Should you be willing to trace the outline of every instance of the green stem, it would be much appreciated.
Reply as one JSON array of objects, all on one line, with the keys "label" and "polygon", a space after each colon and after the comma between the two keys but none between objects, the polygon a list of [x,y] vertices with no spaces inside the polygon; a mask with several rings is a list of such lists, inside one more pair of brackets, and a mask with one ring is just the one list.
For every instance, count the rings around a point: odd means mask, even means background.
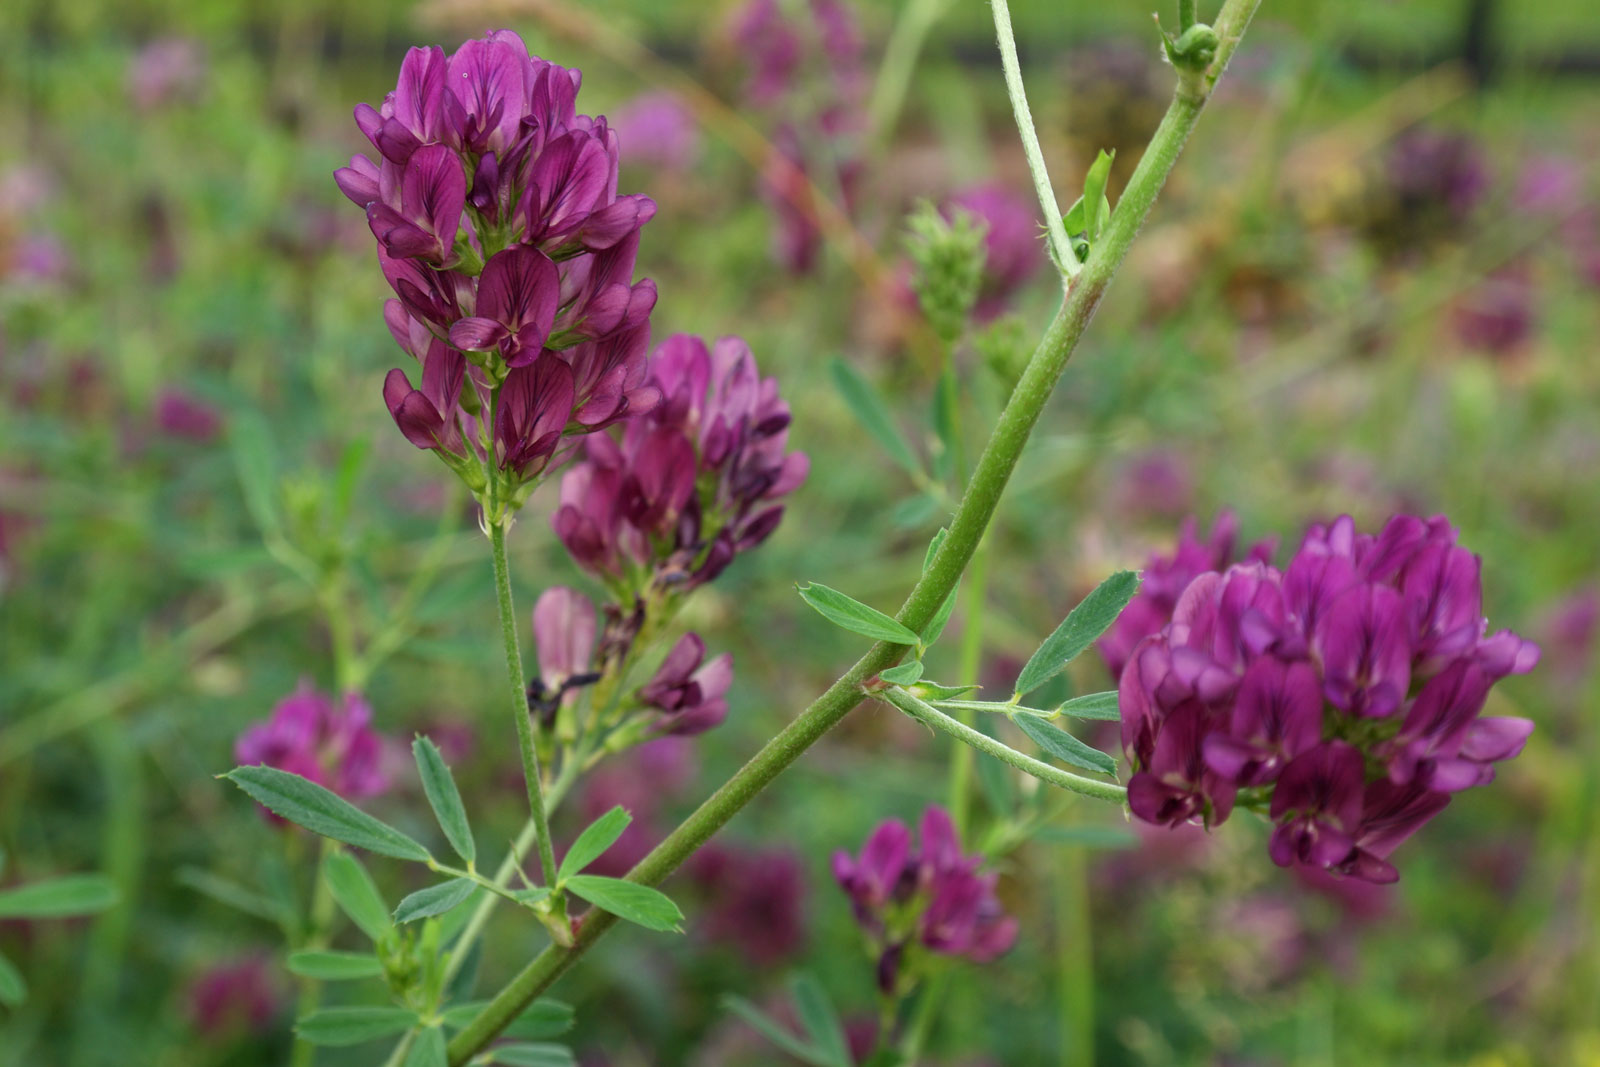
[{"label": "green stem", "polygon": [[895,125],[903,108],[912,76],[929,29],[944,12],[951,0],[909,0],[894,25],[887,43],[869,104],[869,130],[872,144],[881,150],[892,137]]},{"label": "green stem", "polygon": [[1045,220],[1053,258],[1068,281],[1077,277],[1083,269],[1072,249],[1064,228],[1062,212],[1052,186],[1023,86],[1016,46],[1007,0],[991,0],[992,7],[1005,81],[1013,112],[1035,188]]},{"label": "green stem", "polygon": [[[968,684],[977,679],[981,666],[983,639],[983,618],[987,588],[988,558],[988,539],[984,538],[973,558],[966,586],[966,620],[962,638],[957,684]],[[975,756],[970,746],[960,745],[952,752],[949,773],[949,810],[959,837],[966,833],[970,806],[971,782]],[[970,727],[978,714],[971,709],[960,709],[957,713],[958,720]]]},{"label": "green stem", "polygon": [[962,723],[903,690],[891,688],[881,694],[884,699],[920,721],[1037,778],[1070,791],[1103,800],[1120,803],[1126,799],[1126,789],[1119,785],[1087,778],[1066,771],[1016,751],[989,736]]},{"label": "green stem", "polygon": [[1092,926],[1089,910],[1086,857],[1083,848],[1070,847],[1059,849],[1058,868],[1060,885],[1055,895],[1057,906],[1056,949],[1060,975],[1061,1067],[1094,1067],[1094,998]]},{"label": "green stem", "polygon": [[[321,837],[319,856],[312,869],[313,885],[308,937],[298,948],[305,949],[319,949],[325,947],[334,916],[335,902],[326,880],[320,875],[329,854],[336,846],[331,839]],[[308,977],[301,979],[301,988],[297,1003],[296,1018],[301,1018],[314,1012],[320,1002],[322,982]],[[296,1035],[291,1056],[291,1067],[311,1067],[316,1057],[316,1047]]]},{"label": "green stem", "polygon": [[541,772],[530,719],[513,603],[505,541],[505,521],[491,521],[490,528],[499,612],[507,668],[512,717],[515,723],[538,854],[540,884],[547,884],[557,870],[544,801]]},{"label": "green stem", "polygon": [[[1058,380],[1175,163],[1204,106],[1208,93],[1233,51],[1261,0],[1227,0],[1215,28],[1221,39],[1212,73],[1199,92],[1182,85],[1117,205],[1105,234],[1093,249],[1080,277],[1074,282],[1024,370],[983,451],[939,553],[912,590],[896,618],[910,629],[920,633],[957,582],[975,553],[1025,445]],[[627,879],[646,886],[658,884],[862,700],[861,683],[903,658],[908,646],[879,642],[755,755],[630,872]],[[449,1044],[449,1064],[458,1067],[483,1048],[618,921],[611,914],[592,910],[582,919],[572,947],[547,946]]]},{"label": "green stem", "polygon": [[1189,29],[1196,24],[1197,19],[1196,6],[1196,0],[1178,0],[1179,20],[1179,29],[1180,33]]}]

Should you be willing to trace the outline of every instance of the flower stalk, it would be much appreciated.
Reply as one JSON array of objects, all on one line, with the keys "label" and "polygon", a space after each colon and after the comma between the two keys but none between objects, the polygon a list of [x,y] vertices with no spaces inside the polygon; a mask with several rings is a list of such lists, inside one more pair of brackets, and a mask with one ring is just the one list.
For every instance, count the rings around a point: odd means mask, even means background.
[{"label": "flower stalk", "polygon": [[[1261,0],[1226,0],[1216,24],[1219,43],[1211,69],[1198,85],[1182,84],[1115,209],[1105,235],[1095,245],[1019,379],[978,460],[942,546],[901,607],[897,620],[920,633],[956,585],[978,547],[1025,445],[1067,363],[1178,158],[1216,82]],[[629,881],[652,886],[662,881],[774,779],[861,702],[864,682],[903,658],[909,646],[878,642],[800,715],[775,736],[627,875]],[[477,1054],[615,924],[615,916],[594,910],[582,918],[571,946],[550,946],[532,959],[449,1044],[449,1064],[458,1067]]]}]

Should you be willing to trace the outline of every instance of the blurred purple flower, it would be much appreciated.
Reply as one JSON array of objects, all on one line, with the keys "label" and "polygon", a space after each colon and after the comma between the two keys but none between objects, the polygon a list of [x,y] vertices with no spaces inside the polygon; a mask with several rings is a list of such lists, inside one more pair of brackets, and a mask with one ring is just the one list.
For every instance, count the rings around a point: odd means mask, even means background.
[{"label": "blurred purple flower", "polygon": [[1463,294],[1453,309],[1453,325],[1457,338],[1467,347],[1497,355],[1508,355],[1529,339],[1534,329],[1536,296],[1534,286],[1526,271],[1518,268],[1509,268],[1498,271]]},{"label": "blurred purple flower", "polygon": [[695,853],[689,864],[688,874],[706,896],[701,929],[708,939],[738,949],[752,967],[768,968],[796,955],[804,945],[806,935],[804,909],[806,893],[805,871],[799,857],[790,850],[731,846],[712,843]]},{"label": "blurred purple flower", "polygon": [[363,695],[347,693],[341,701],[317,691],[306,681],[276,705],[268,721],[249,727],[235,742],[235,760],[241,765],[267,765],[302,776],[354,801],[384,793],[389,784],[381,766],[382,738],[371,726],[372,710]]},{"label": "blurred purple flower", "polygon": [[1489,636],[1481,605],[1480,559],[1456,544],[1456,532],[1441,516],[1427,521],[1401,514],[1377,536],[1358,534],[1350,517],[1311,527],[1285,573],[1255,561],[1197,575],[1180,596],[1167,624],[1138,643],[1119,679],[1122,744],[1135,772],[1128,785],[1130,809],[1152,824],[1221,823],[1241,799],[1268,805],[1275,827],[1269,852],[1279,866],[1302,865],[1383,883],[1399,877],[1387,857],[1403,840],[1445,807],[1454,792],[1493,781],[1495,763],[1516,757],[1534,726],[1529,720],[1480,715],[1492,684],[1508,674],[1528,672],[1538,660],[1538,648],[1507,630]]},{"label": "blurred purple flower", "polygon": [[192,982],[187,993],[189,1019],[199,1033],[211,1040],[234,1036],[266,1034],[285,1006],[283,993],[274,976],[274,971],[266,956],[258,954],[245,956],[212,966]]},{"label": "blurred purple flower", "polygon": [[700,136],[698,124],[692,112],[677,94],[661,89],[641,94],[622,106],[611,122],[631,164],[671,171],[685,171],[693,165],[700,152]]},{"label": "blurred purple flower", "polygon": [[985,962],[1007,952],[1017,937],[1018,922],[1005,914],[995,893],[996,874],[978,875],[981,856],[963,856],[953,823],[941,807],[929,807],[922,817],[917,844],[908,828],[898,820],[886,820],[870,835],[858,858],[839,850],[831,859],[835,879],[850,899],[854,916],[871,940],[878,957],[878,981],[884,992],[896,990],[904,974],[915,974],[907,968],[908,956],[920,950]]},{"label": "blurred purple flower", "polygon": [[1190,510],[1194,494],[1193,476],[1188,462],[1182,454],[1173,450],[1157,449],[1134,456],[1117,473],[1113,494],[1114,506],[1117,511],[1136,520],[1174,520]]},{"label": "blurred purple flower", "polygon": [[617,194],[619,139],[605,120],[576,113],[580,74],[531,56],[517,34],[498,30],[447,55],[439,48],[411,48],[402,64],[398,84],[379,108],[359,105],[355,122],[377,151],[377,161],[359,155],[334,175],[341,190],[367,213],[383,272],[396,294],[384,314],[397,343],[421,363],[422,385],[414,390],[404,372],[392,370],[384,386],[385,401],[404,436],[419,448],[432,449],[470,480],[469,447],[485,458],[477,425],[481,411],[495,404],[494,462],[520,480],[532,480],[565,457],[564,436],[591,432],[651,406],[656,394],[644,384],[649,317],[657,297],[652,281],[633,282],[639,232],[656,210],[649,197]]},{"label": "blurred purple flower", "polygon": [[192,100],[204,82],[207,66],[204,48],[197,40],[174,36],[155,39],[144,46],[133,56],[128,65],[126,75],[127,92],[138,110],[148,111],[182,100]]},{"label": "blurred purple flower", "polygon": [[1488,167],[1477,144],[1466,135],[1416,126],[1405,130],[1391,145],[1386,160],[1387,183],[1401,210],[1420,209],[1431,211],[1443,208],[1453,223],[1463,222],[1482,199],[1489,186]]},{"label": "blurred purple flower", "polygon": [[157,398],[156,421],[161,430],[169,435],[201,443],[208,443],[216,440],[222,429],[222,418],[217,409],[177,387],[169,387],[161,391]]},{"label": "blurred purple flower", "polygon": [[943,212],[948,219],[956,210],[965,210],[986,225],[984,275],[974,313],[979,321],[991,320],[1006,310],[1017,292],[1036,274],[1045,262],[1041,237],[1041,225],[1034,202],[998,182],[989,182],[957,192],[946,201]]}]

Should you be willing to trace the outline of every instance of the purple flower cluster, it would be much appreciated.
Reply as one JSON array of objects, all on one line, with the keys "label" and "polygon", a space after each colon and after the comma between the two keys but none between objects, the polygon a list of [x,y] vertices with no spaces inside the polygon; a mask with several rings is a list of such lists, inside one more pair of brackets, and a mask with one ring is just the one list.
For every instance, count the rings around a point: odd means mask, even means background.
[{"label": "purple flower cluster", "polygon": [[384,314],[397,343],[422,366],[419,388],[398,368],[384,382],[384,398],[403,435],[419,448],[432,449],[471,481],[466,449],[484,452],[477,421],[493,412],[493,462],[517,480],[534,478],[555,460],[565,435],[595,430],[653,405],[656,394],[644,384],[649,317],[657,298],[652,281],[632,281],[641,228],[656,211],[649,197],[617,194],[619,140],[605,121],[575,111],[580,73],[530,56],[521,38],[509,31],[497,31],[448,55],[438,48],[412,48],[402,64],[398,85],[377,110],[363,103],[355,111],[356,123],[380,154],[377,162],[358,155],[334,175],[342,191],[367,213],[383,272],[396,294]]},{"label": "purple flower cluster", "polygon": [[879,825],[864,844],[859,859],[841,850],[832,857],[834,878],[849,896],[856,919],[870,937],[878,959],[878,982],[885,993],[897,990],[903,974],[916,974],[906,967],[908,954],[921,950],[986,962],[1006,952],[1015,941],[1019,923],[1005,914],[995,894],[996,874],[979,874],[980,856],[964,857],[952,820],[942,808],[930,805],[920,822],[920,848],[905,823],[893,818]]},{"label": "purple flower cluster", "polygon": [[619,440],[600,434],[587,439],[586,458],[564,474],[553,529],[577,562],[629,603],[649,589],[686,591],[716,577],[739,553],[759,545],[778,525],[784,508],[776,501],[802,484],[810,466],[804,453],[786,451],[790,410],[778,395],[776,379],[761,377],[748,347],[739,338],[723,338],[710,348],[697,337],[677,335],[665,341],[651,358],[649,385],[662,399],[650,413],[629,420]]},{"label": "purple flower cluster", "polygon": [[314,689],[309,683],[305,682],[276,705],[268,721],[249,727],[235,742],[235,760],[240,766],[267,765],[302,776],[354,801],[378,795],[389,786],[382,765],[383,738],[371,727],[372,709],[364,697],[352,692],[339,701]]},{"label": "purple flower cluster", "polygon": [[[1210,571],[1222,571],[1239,560],[1235,553],[1238,525],[1232,512],[1224,512],[1216,518],[1206,542],[1197,539],[1195,520],[1187,519],[1181,528],[1178,544],[1171,555],[1157,554],[1151,556],[1142,572],[1139,591],[1097,646],[1113,678],[1119,678],[1135,647],[1144,638],[1155,633],[1171,619],[1179,598],[1195,577]],[[1244,558],[1248,561],[1270,562],[1274,547],[1273,541],[1265,540],[1252,545]]]},{"label": "purple flower cluster", "polygon": [[1540,650],[1508,630],[1485,636],[1479,558],[1461,546],[1447,520],[1395,516],[1377,536],[1358,534],[1350,517],[1312,527],[1284,572],[1257,560],[1199,574],[1178,597],[1170,622],[1138,644],[1121,674],[1119,694],[1123,747],[1136,772],[1128,784],[1133,814],[1152,824],[1221,823],[1239,801],[1266,807],[1275,824],[1269,852],[1279,866],[1306,865],[1381,883],[1399,877],[1387,858],[1397,846],[1447,805],[1453,793],[1492,781],[1496,762],[1517,756],[1533,727],[1526,719],[1480,716],[1492,684],[1507,675],[1532,670]]},{"label": "purple flower cluster", "polygon": [[[580,593],[564,586],[547,589],[536,602],[532,615],[540,672],[528,688],[530,706],[548,726],[560,705],[579,688],[600,680],[604,663],[596,663],[597,617],[593,604]],[[704,641],[693,632],[684,635],[669,651],[652,677],[634,693],[634,704],[656,716],[654,733],[684,736],[702,733],[722,723],[728,713],[726,694],[732,683],[732,656],[725,653],[706,662]]]}]

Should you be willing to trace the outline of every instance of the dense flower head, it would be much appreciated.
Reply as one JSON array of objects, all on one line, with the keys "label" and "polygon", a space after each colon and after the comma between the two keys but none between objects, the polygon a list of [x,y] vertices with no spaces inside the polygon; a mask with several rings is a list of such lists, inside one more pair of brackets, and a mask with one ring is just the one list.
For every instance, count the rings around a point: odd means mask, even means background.
[{"label": "dense flower head", "polygon": [[[1217,517],[1206,540],[1198,540],[1194,518],[1183,522],[1177,545],[1171,554],[1158,553],[1151,556],[1142,572],[1139,591],[1097,646],[1113,677],[1119,678],[1135,646],[1146,637],[1156,633],[1169,622],[1180,597],[1193,579],[1206,572],[1223,570],[1236,561],[1237,521],[1231,512],[1225,511]],[[1252,545],[1244,558],[1248,560],[1270,561],[1274,546],[1271,540],[1263,540]]]},{"label": "dense flower head", "polygon": [[1489,635],[1481,604],[1480,559],[1457,543],[1457,533],[1442,516],[1427,520],[1401,514],[1376,535],[1359,534],[1349,516],[1311,528],[1283,572],[1258,559],[1199,574],[1188,583],[1162,629],[1138,642],[1119,678],[1123,747],[1135,772],[1129,783],[1129,808],[1152,824],[1221,823],[1239,802],[1266,809],[1275,825],[1268,851],[1279,866],[1304,865],[1381,883],[1399,877],[1387,858],[1398,845],[1446,806],[1454,793],[1492,781],[1495,763],[1518,755],[1534,724],[1524,719],[1481,715],[1492,684],[1507,675],[1532,670],[1540,650],[1508,630]]},{"label": "dense flower head", "polygon": [[377,161],[358,155],[334,176],[342,191],[367,213],[383,272],[396,294],[384,311],[395,340],[420,364],[421,386],[414,389],[406,372],[393,370],[384,384],[384,399],[403,434],[417,447],[437,450],[456,470],[466,472],[466,448],[486,453],[479,422],[491,411],[494,421],[493,460],[517,479],[532,479],[561,456],[564,436],[596,430],[654,403],[642,376],[656,286],[633,278],[640,229],[656,211],[648,196],[618,194],[619,139],[604,119],[576,113],[580,74],[530,55],[519,36],[498,30],[447,55],[439,48],[411,48],[402,64],[398,84],[378,109],[364,104],[356,109],[356,123],[377,151]]},{"label": "dense flower head", "polygon": [[885,992],[896,990],[910,954],[922,950],[985,962],[1005,953],[1014,943],[1018,930],[1017,920],[1006,915],[995,893],[996,874],[980,874],[981,856],[963,856],[954,825],[945,809],[930,805],[920,821],[918,840],[904,823],[894,818],[879,825],[867,839],[858,858],[840,850],[832,858],[834,878],[849,896],[856,920],[868,935],[878,959],[878,981]]},{"label": "dense flower head", "polygon": [[303,681],[296,690],[277,704],[268,720],[248,728],[235,742],[235,758],[240,765],[267,765],[302,776],[353,801],[382,793],[389,784],[382,767],[382,738],[371,726],[372,710],[363,695],[348,692],[342,699],[330,697]]},{"label": "dense flower head", "polygon": [[739,553],[759,545],[778,525],[784,509],[778,501],[802,483],[810,467],[804,453],[786,451],[790,410],[779,396],[775,378],[762,379],[749,348],[739,338],[725,337],[709,347],[698,337],[677,335],[662,343],[650,359],[649,385],[661,399],[651,412],[628,421],[619,438],[599,434],[587,438],[585,457],[564,474],[553,528],[578,563],[604,581],[628,603],[651,587],[684,592],[716,577]]}]

